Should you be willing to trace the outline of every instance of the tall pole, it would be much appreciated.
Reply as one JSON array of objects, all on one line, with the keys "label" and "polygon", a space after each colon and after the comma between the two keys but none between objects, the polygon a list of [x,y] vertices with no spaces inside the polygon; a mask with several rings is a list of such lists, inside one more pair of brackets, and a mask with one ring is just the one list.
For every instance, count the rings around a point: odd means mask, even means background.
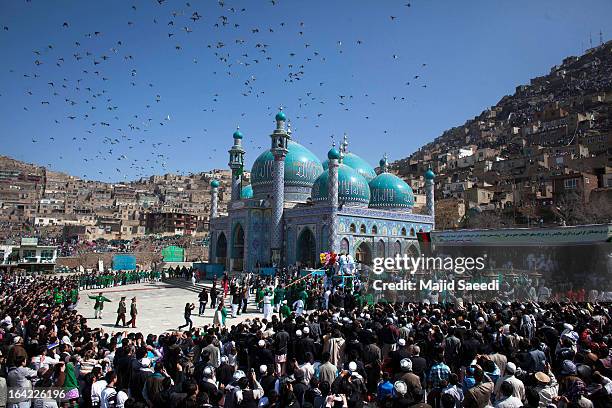
[{"label": "tall pole", "polygon": [[232,172],[231,189],[231,200],[232,202],[240,200],[242,175],[244,162],[244,150],[241,143],[243,136],[238,127],[233,136],[234,144],[228,152],[230,156],[229,165]]},{"label": "tall pole", "polygon": [[211,182],[211,197],[210,218],[211,220],[217,217],[218,215],[218,193],[219,181],[215,179],[214,178]]},{"label": "tall pole", "polygon": [[340,153],[333,145],[332,148],[328,153],[328,199],[331,207],[329,229],[329,242],[328,240],[329,252],[338,253],[338,175],[338,171],[339,165]]},{"label": "tall pole", "polygon": [[433,226],[435,227],[435,213],[434,190],[434,185],[435,173],[430,169],[428,169],[425,174],[425,182],[426,202],[427,214],[432,217]]},{"label": "tall pole", "polygon": [[281,253],[283,240],[282,227],[284,207],[284,173],[285,159],[288,152],[288,144],[289,136],[285,129],[286,116],[281,107],[275,118],[276,120],[276,128],[271,135],[271,152],[274,157],[274,163],[272,171],[273,175],[272,207],[271,232],[271,258],[273,264],[279,265],[281,261]]}]

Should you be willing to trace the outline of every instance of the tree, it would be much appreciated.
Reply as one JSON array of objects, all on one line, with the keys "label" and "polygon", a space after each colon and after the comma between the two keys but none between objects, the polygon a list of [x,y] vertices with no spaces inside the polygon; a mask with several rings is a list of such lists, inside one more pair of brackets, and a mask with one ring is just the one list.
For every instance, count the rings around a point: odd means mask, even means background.
[{"label": "tree", "polygon": [[462,222],[462,228],[479,229],[491,229],[507,227],[508,223],[505,219],[498,214],[492,211],[477,212],[475,211],[469,211],[464,218]]},{"label": "tree", "polygon": [[561,221],[567,225],[574,225],[584,223],[585,213],[584,203],[579,195],[575,192],[571,192],[560,196],[556,203],[555,210]]},{"label": "tree", "polygon": [[612,221],[612,206],[608,200],[604,198],[598,199],[593,199],[586,204],[578,193],[573,192],[562,195],[556,202],[555,212],[560,219],[568,225],[590,224],[601,223],[606,223]]},{"label": "tree", "polygon": [[530,225],[535,221],[537,221],[538,216],[538,212],[533,202],[529,202],[524,204],[518,209],[520,214],[527,220],[527,224]]}]

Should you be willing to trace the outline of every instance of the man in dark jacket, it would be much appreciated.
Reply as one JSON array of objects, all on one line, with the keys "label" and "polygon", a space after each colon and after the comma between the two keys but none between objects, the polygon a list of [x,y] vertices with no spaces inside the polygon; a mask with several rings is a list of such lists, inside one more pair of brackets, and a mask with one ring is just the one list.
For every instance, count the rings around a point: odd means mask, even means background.
[{"label": "man in dark jacket", "polygon": [[420,379],[423,384],[425,377],[425,373],[427,369],[427,363],[426,359],[420,356],[420,346],[413,346],[411,351],[411,355],[410,360],[412,363],[412,370]]},{"label": "man in dark jacket", "polygon": [[297,336],[298,338],[294,348],[294,354],[299,364],[303,364],[306,360],[306,354],[310,353],[313,355],[317,355],[317,349],[316,345],[313,339],[309,337],[310,328],[306,327],[301,331],[297,331],[300,332],[300,336]]},{"label": "man in dark jacket", "polygon": [[203,288],[198,297],[199,297],[199,316],[201,316],[205,313],[205,309],[208,301],[208,294],[206,288]]},{"label": "man in dark jacket", "polygon": [[257,370],[260,366],[273,367],[274,363],[274,354],[271,350],[267,348],[265,340],[259,339],[257,345],[253,351],[253,363],[252,367]]},{"label": "man in dark jacket", "polygon": [[288,347],[289,335],[280,323],[276,329],[277,331],[274,336],[274,343],[275,365],[275,370],[278,375],[285,375]]},{"label": "man in dark jacket", "polygon": [[126,311],[127,311],[125,302],[126,296],[122,296],[118,306],[117,313],[117,318],[115,326],[119,328],[119,324],[120,320],[122,322],[122,326],[125,327],[126,325],[126,319],[125,321]]},{"label": "man in dark jacket", "polygon": [[138,313],[136,301],[136,297],[133,297],[131,301],[130,311],[130,315],[131,319],[128,321],[126,325],[131,325],[132,328],[136,328],[136,318]]}]

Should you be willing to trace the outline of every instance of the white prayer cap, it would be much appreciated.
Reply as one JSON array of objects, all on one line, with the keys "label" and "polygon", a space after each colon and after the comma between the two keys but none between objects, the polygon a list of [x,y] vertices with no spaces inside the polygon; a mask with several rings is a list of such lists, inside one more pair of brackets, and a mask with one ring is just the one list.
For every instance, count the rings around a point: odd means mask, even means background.
[{"label": "white prayer cap", "polygon": [[394,383],[394,388],[395,390],[398,394],[403,395],[407,393],[407,385],[402,381],[398,381]]}]

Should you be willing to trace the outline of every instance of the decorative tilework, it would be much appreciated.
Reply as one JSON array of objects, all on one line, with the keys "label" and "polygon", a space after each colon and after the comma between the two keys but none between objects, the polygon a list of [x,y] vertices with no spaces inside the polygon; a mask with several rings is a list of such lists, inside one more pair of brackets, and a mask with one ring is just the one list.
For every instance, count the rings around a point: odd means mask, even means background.
[{"label": "decorative tilework", "polygon": [[210,216],[211,220],[219,215],[218,214],[218,188],[214,186],[211,190],[211,201]]},{"label": "decorative tilework", "polygon": [[284,156],[277,156],[274,161],[273,176],[272,213],[272,228],[271,232],[272,240],[271,239],[272,249],[280,249],[282,246],[282,221],[284,206],[284,172],[285,168],[284,163]]}]

